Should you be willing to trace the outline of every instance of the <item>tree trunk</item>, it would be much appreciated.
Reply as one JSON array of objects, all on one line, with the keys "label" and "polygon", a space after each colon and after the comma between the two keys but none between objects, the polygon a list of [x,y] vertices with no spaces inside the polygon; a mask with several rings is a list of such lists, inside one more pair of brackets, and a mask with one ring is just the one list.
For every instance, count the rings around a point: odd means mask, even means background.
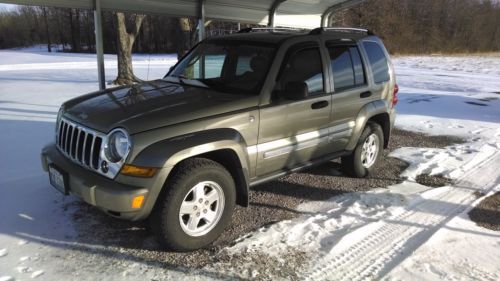
[{"label": "tree trunk", "polygon": [[127,30],[126,21],[124,13],[118,12],[116,13],[117,27],[117,53],[118,71],[118,75],[114,82],[114,84],[120,85],[129,84],[139,81],[139,79],[134,75],[132,65],[132,48],[135,40],[138,34],[143,20],[145,16],[143,15],[136,15],[133,24],[133,28],[130,32]]},{"label": "tree trunk", "polygon": [[78,9],[76,9],[74,15],[73,14],[73,9],[69,9],[69,10],[70,27],[71,31],[72,51],[78,53],[81,51],[80,46],[80,25],[79,20],[80,22],[80,17],[79,15],[80,13]]},{"label": "tree trunk", "polygon": [[190,32],[191,30],[189,20],[188,18],[179,18],[179,22],[178,20],[179,26],[180,36],[178,37],[179,39],[177,46],[177,50],[178,58],[179,60],[190,48],[191,39],[190,36]]},{"label": "tree trunk", "polygon": [[46,31],[46,35],[48,46],[48,52],[51,52],[51,43],[49,29],[48,19],[47,18],[46,7],[42,7],[43,14],[45,25]]}]

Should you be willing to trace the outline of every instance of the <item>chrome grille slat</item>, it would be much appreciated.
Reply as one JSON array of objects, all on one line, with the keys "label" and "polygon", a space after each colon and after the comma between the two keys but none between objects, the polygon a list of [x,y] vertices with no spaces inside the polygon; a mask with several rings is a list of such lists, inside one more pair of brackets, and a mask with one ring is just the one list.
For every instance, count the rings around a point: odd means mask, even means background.
[{"label": "chrome grille slat", "polygon": [[96,138],[95,135],[92,139],[91,150],[89,160],[89,166],[93,167],[93,163],[94,151],[94,146]]},{"label": "chrome grille slat", "polygon": [[102,146],[102,140],[104,140],[100,137],[98,136],[94,139],[96,139],[96,141],[93,147],[95,148],[95,149],[92,155],[93,155],[93,160],[92,164],[94,168],[95,169],[99,170],[100,168],[100,149]]},{"label": "chrome grille slat", "polygon": [[68,125],[67,123],[64,123],[63,133],[63,137],[61,147],[64,152],[66,144],[66,140],[67,134],[66,136]]},{"label": "chrome grille slat", "polygon": [[66,133],[65,148],[66,149],[64,149],[67,154],[69,154],[70,146],[70,142],[72,131],[73,125],[72,127],[69,123],[67,129]]},{"label": "chrome grille slat", "polygon": [[71,126],[70,135],[70,144],[68,148],[68,153],[72,159],[73,143],[73,139],[74,133],[76,129],[76,128],[77,127]]},{"label": "chrome grille slat", "polygon": [[79,154],[78,160],[80,163],[83,162],[84,152],[85,141],[87,136],[86,132],[82,130],[81,142],[82,140],[83,142],[81,144],[81,148],[79,148],[80,153]]},{"label": "chrome grille slat", "polygon": [[57,142],[58,140],[58,144],[60,147],[62,142],[63,128],[63,122],[60,122],[58,130],[58,137]]},{"label": "chrome grille slat", "polygon": [[79,150],[78,148],[80,139],[81,129],[78,129],[76,140],[75,148],[73,159],[78,160],[78,150]]},{"label": "chrome grille slat", "polygon": [[82,164],[86,166],[87,150],[86,152],[87,148],[87,144],[90,134],[88,133],[86,133],[85,136],[83,148],[82,157]]}]

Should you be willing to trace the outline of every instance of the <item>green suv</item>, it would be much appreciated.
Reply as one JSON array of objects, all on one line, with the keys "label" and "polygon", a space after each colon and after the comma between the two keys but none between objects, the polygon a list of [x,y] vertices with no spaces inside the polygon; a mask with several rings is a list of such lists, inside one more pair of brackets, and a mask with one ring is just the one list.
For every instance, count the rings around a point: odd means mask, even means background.
[{"label": "green suv", "polygon": [[247,207],[251,187],[341,156],[344,173],[356,177],[364,177],[369,174],[387,147],[394,121],[398,90],[388,53],[380,39],[367,30],[350,28],[319,28],[311,31],[259,30],[245,29],[236,34],[204,40],[183,57],[162,79],[90,93],[65,102],[61,107],[57,119],[54,143],[43,148],[41,157],[44,170],[48,171],[51,184],[64,194],[72,194],[116,217],[131,220],[148,220],[161,245],[172,250],[187,251],[206,246],[215,240],[230,222],[235,203]]}]

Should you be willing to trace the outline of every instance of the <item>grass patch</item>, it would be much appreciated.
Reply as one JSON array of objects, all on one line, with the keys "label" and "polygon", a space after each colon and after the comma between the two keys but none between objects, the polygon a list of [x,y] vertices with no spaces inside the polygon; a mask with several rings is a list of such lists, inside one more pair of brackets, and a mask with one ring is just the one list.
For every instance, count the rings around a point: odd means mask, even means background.
[{"label": "grass patch", "polygon": [[416,177],[416,182],[423,185],[436,188],[437,187],[442,187],[448,185],[450,185],[453,181],[450,179],[440,175],[433,175],[421,174]]},{"label": "grass patch", "polygon": [[500,231],[500,191],[484,199],[473,209],[469,213],[469,218],[473,221],[478,225],[485,228],[496,231]]}]

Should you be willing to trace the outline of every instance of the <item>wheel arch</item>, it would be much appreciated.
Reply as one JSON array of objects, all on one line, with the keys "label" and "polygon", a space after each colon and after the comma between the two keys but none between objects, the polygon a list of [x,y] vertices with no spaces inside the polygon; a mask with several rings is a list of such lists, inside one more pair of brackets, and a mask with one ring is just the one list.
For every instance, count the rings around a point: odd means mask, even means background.
[{"label": "wheel arch", "polygon": [[[175,172],[176,167],[182,162],[188,159],[197,157],[210,159],[224,166],[231,174],[235,182],[237,198],[237,204],[248,207],[249,170],[250,165],[247,149],[247,145],[240,133],[233,129],[215,129],[192,133],[160,141],[149,146],[142,150],[132,162],[133,165],[149,167],[161,167],[170,172],[158,180],[163,182],[160,188],[163,189],[168,180]],[[155,190],[153,194],[159,194],[162,190]]]},{"label": "wheel arch", "polygon": [[391,119],[389,114],[390,110],[390,107],[386,100],[378,100],[365,105],[362,109],[361,109],[356,118],[355,126],[353,132],[353,134],[346,148],[346,150],[352,151],[356,147],[358,140],[362,133],[365,127],[368,122],[374,122],[380,125],[382,128],[384,136],[384,148],[388,147],[391,130]]},{"label": "wheel arch", "polygon": [[373,116],[368,119],[367,122],[373,122],[381,126],[383,132],[384,140],[384,148],[387,148],[389,143],[390,135],[391,131],[390,118],[389,114],[386,112],[382,113],[380,113]]}]

